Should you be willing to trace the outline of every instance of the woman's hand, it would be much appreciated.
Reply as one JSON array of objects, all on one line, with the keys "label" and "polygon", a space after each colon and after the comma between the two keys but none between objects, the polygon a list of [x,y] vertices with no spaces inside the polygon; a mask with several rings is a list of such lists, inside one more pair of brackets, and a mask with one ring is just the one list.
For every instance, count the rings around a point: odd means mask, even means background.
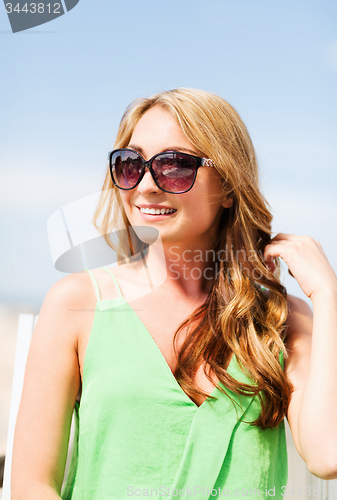
[{"label": "woman's hand", "polygon": [[331,288],[337,290],[337,277],[326,256],[319,242],[310,237],[290,235],[291,234],[278,233],[265,248],[264,257],[268,266],[273,270],[273,259],[279,257],[285,261],[291,273],[298,283],[305,294],[312,299],[320,292],[329,290]]}]

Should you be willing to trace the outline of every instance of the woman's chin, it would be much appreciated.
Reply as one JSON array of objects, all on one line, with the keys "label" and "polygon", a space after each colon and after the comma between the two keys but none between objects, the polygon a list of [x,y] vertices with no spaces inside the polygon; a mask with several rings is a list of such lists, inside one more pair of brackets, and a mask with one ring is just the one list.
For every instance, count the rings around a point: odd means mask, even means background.
[{"label": "woman's chin", "polygon": [[149,245],[153,244],[158,238],[160,233],[158,229],[151,226],[147,226],[143,225],[145,226],[132,226],[134,231],[139,239],[143,242]]}]

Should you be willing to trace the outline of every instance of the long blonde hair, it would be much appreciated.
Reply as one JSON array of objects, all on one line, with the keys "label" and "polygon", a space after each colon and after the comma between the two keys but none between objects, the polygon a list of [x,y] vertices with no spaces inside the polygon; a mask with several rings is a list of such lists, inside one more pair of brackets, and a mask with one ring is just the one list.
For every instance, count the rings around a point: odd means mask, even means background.
[{"label": "long blonde hair", "polygon": [[[286,415],[292,389],[280,365],[279,356],[288,357],[283,342],[287,312],[286,290],[279,281],[277,274],[270,271],[263,260],[263,250],[270,240],[272,216],[259,188],[257,163],[254,148],[246,127],[235,109],[219,96],[196,89],[179,88],[136,100],[127,108],[121,120],[114,148],[127,147],[136,125],[145,112],[154,106],[161,106],[177,120],[189,141],[206,157],[212,159],[223,180],[223,186],[233,199],[233,206],[225,210],[222,218],[218,237],[213,249],[217,255],[226,248],[226,260],[221,259],[216,263],[219,267],[211,290],[204,304],[180,325],[174,336],[174,349],[178,332],[187,325],[187,336],[177,357],[178,365],[174,374],[182,388],[192,399],[197,395],[209,396],[193,384],[193,375],[200,364],[206,362],[222,383],[230,390],[239,394],[257,396],[261,404],[261,415],[251,424],[263,427],[276,427]],[[103,235],[109,234],[109,229],[121,223],[128,228],[128,236],[119,250],[126,256],[131,246],[131,255],[137,252],[132,246],[130,225],[123,208],[118,189],[113,186],[108,169],[103,186],[102,194],[93,222]],[[232,354],[234,354],[242,368],[247,371],[254,385],[243,384],[232,378],[225,368]],[[98,216],[104,214],[102,222],[98,225]],[[113,246],[106,235],[107,244]]]}]

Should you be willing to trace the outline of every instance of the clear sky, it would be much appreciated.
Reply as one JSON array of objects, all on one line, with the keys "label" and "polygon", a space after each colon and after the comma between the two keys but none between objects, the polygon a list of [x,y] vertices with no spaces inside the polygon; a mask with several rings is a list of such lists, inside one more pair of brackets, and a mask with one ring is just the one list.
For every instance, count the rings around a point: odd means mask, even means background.
[{"label": "clear sky", "polygon": [[[112,148],[119,120],[126,106],[137,97],[146,96],[158,91],[182,86],[205,89],[223,96],[239,111],[249,130],[256,148],[261,169],[261,185],[275,216],[273,230],[298,234],[308,234],[320,240],[333,265],[337,270],[337,217],[336,212],[337,180],[337,101],[336,97],[337,57],[337,3],[333,0],[284,0],[278,2],[267,0],[208,0],[134,1],[80,0],[79,4],[67,14],[49,23],[24,32],[12,34],[4,6],[0,5],[1,110],[0,255],[0,303],[27,306],[38,310],[50,286],[64,275],[54,268],[48,241],[47,222],[50,216],[61,207],[100,190],[106,167],[107,152]],[[293,279],[286,277],[290,292],[301,295]]]}]

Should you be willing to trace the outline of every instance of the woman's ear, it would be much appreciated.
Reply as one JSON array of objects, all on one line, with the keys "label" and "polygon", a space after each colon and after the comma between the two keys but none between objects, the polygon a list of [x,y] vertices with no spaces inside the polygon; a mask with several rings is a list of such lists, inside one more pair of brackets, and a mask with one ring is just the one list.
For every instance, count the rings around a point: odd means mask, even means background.
[{"label": "woman's ear", "polygon": [[229,197],[227,198],[222,202],[222,206],[225,208],[229,208],[233,206],[233,197]]}]

